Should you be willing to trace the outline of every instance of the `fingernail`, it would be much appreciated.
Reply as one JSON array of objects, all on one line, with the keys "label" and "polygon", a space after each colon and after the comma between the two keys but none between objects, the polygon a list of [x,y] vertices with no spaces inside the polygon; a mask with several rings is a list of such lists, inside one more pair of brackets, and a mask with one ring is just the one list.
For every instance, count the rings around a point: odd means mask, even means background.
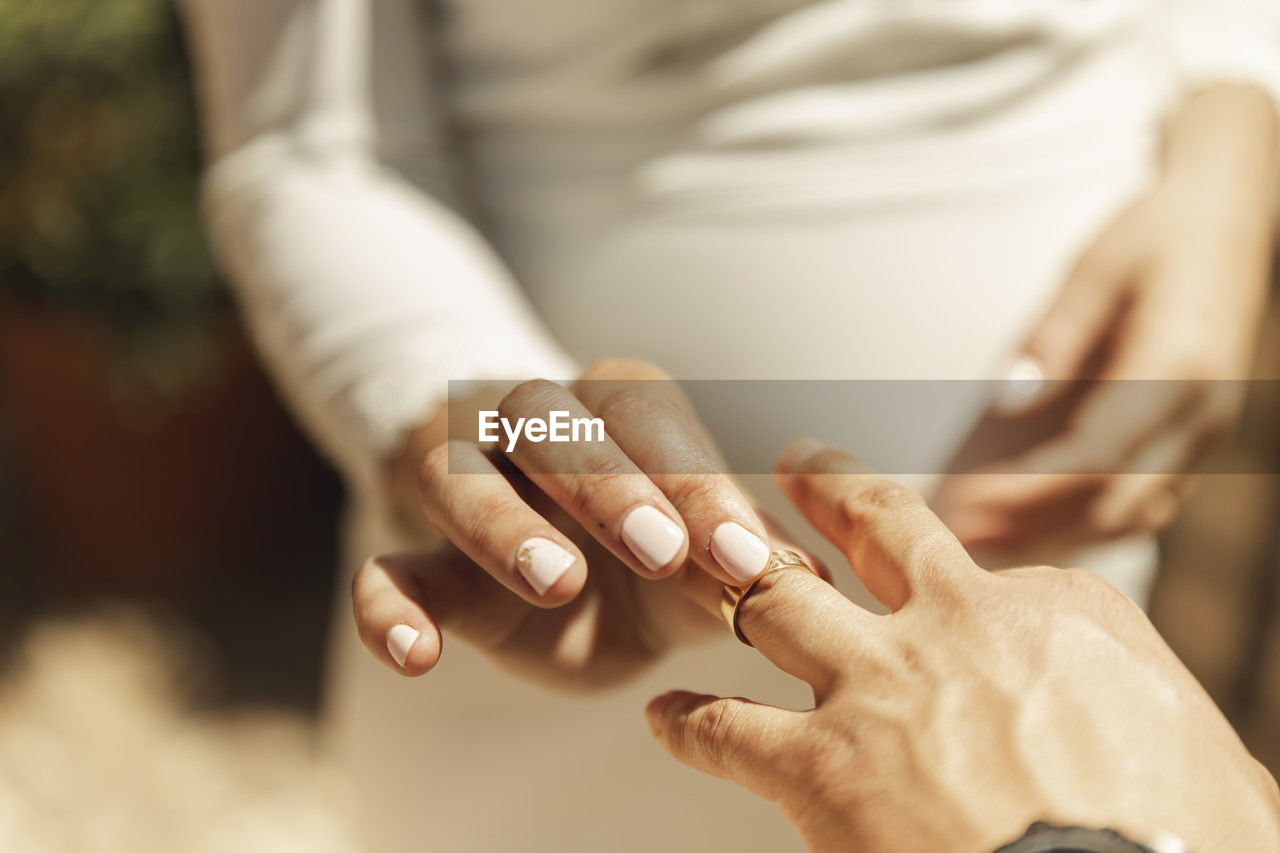
[{"label": "fingernail", "polygon": [[542,595],[561,577],[574,562],[574,556],[553,541],[540,537],[533,537],[522,543],[517,552],[516,564],[519,572],[533,588],[537,594]]},{"label": "fingernail", "polygon": [[745,582],[755,578],[765,567],[769,558],[769,547],[765,542],[742,526],[734,522],[726,522],[717,527],[713,532],[710,543],[710,550],[717,561],[734,579]]},{"label": "fingernail", "polygon": [[655,507],[646,505],[635,508],[624,518],[621,529],[621,537],[626,545],[649,570],[656,571],[664,567],[672,561],[680,550],[684,541],[684,534],[681,528],[667,516]]},{"label": "fingernail", "polygon": [[1014,416],[1027,410],[1044,388],[1044,370],[1039,361],[1029,356],[1023,356],[1011,365],[1004,380],[1004,385],[993,403],[993,407],[997,413],[1007,416]]},{"label": "fingernail", "polygon": [[420,635],[419,631],[406,624],[397,624],[388,631],[386,639],[387,648],[392,657],[400,667],[404,667],[410,651]]}]

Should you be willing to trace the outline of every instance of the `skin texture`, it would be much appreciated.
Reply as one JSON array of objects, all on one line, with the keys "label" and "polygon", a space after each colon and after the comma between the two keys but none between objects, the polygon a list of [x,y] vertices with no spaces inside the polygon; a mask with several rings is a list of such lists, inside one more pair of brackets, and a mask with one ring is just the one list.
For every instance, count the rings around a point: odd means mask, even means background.
[{"label": "skin texture", "polygon": [[[934,503],[961,541],[972,548],[1015,549],[1028,545],[1078,544],[1161,527],[1171,521],[1188,484],[1188,475],[1206,448],[1235,423],[1242,400],[1241,385],[1208,381],[1248,377],[1267,294],[1276,214],[1277,116],[1269,96],[1248,85],[1221,85],[1195,93],[1168,124],[1159,179],[1111,222],[1082,254],[1058,296],[1027,339],[1023,351],[1051,381],[1013,413],[996,413],[995,419],[1031,426],[1057,407],[1056,428],[1014,458],[950,479]],[[1134,380],[1177,380],[1141,388],[1125,383],[1072,384],[1088,378]]]},{"label": "skin texture", "polygon": [[[732,478],[687,400],[665,373],[644,362],[610,361],[593,365],[571,391],[541,380],[521,384],[496,403],[492,396],[455,404],[456,421],[475,428],[474,411],[496,408],[512,419],[522,413],[546,416],[549,409],[580,409],[603,418],[611,441],[605,446],[541,444],[537,448],[573,448],[565,457],[546,459],[518,450],[509,457],[448,436],[444,415],[415,436],[393,473],[405,517],[422,531],[438,530],[447,541],[433,552],[374,557],[357,572],[352,587],[354,615],[362,641],[374,657],[401,674],[418,677],[433,668],[441,653],[441,626],[484,650],[523,676],[569,689],[602,687],[632,676],[657,659],[674,643],[701,639],[724,629],[683,591],[695,576],[715,587],[732,580],[711,555],[709,544],[715,526],[733,520],[776,546],[803,552],[760,515]],[[642,565],[622,541],[618,529],[627,511],[639,504],[655,506],[686,531],[686,541],[670,564],[655,572]],[[515,569],[518,547],[532,536],[551,540],[573,555],[573,566],[541,595]],[[386,646],[389,630],[405,624],[420,632],[401,666]],[[411,477],[404,470],[415,457],[422,460]]]},{"label": "skin texture", "polygon": [[655,737],[675,758],[697,769],[735,781],[781,806],[812,849],[819,851],[989,851],[1019,836],[1033,820],[1115,828],[1140,841],[1170,831],[1196,850],[1267,851],[1280,849],[1280,801],[1275,782],[1249,754],[1219,711],[1136,606],[1099,578],[1085,572],[1038,567],[993,574],[982,570],[915,493],[871,473],[842,451],[803,441],[788,450],[779,466],[779,484],[824,535],[843,550],[857,574],[892,613],[878,616],[858,607],[821,580],[799,569],[766,574],[742,604],[739,625],[758,650],[779,667],[813,686],[814,708],[800,711],[680,691],[656,698],[646,712]]}]

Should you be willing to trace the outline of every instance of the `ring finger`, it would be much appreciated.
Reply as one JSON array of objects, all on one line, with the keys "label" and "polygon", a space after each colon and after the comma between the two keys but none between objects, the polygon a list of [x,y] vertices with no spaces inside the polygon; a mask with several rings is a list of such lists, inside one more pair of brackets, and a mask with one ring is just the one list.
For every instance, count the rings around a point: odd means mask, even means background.
[{"label": "ring finger", "polygon": [[558,606],[572,599],[585,584],[587,567],[582,553],[567,537],[533,509],[517,494],[516,490],[477,446],[462,442],[449,442],[429,452],[421,468],[420,495],[426,516],[450,541],[494,578],[532,604],[544,607]]}]

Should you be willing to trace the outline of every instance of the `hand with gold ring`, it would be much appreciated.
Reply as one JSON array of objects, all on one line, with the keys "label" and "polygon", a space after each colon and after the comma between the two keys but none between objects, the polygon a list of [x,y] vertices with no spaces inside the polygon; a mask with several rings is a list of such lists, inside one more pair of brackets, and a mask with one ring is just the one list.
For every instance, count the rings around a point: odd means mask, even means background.
[{"label": "hand with gold ring", "polygon": [[720,614],[736,637],[746,645],[751,645],[751,641],[744,635],[738,623],[738,616],[742,601],[750,594],[761,579],[775,572],[790,570],[814,571],[802,556],[793,551],[784,549],[775,549],[770,552],[769,559],[762,573],[743,588],[726,584],[721,591],[720,604]]},{"label": "hand with gold ring", "polygon": [[563,688],[603,687],[637,675],[672,648],[716,632],[718,624],[684,595],[687,578],[702,579],[715,588],[726,582],[746,583],[763,571],[772,545],[787,543],[729,471],[717,446],[677,382],[651,364],[610,360],[592,365],[571,388],[535,380],[512,388],[501,401],[469,403],[516,421],[559,411],[600,418],[605,428],[597,441],[520,443],[486,450],[474,442],[444,441],[451,415],[474,429],[476,413],[447,411],[424,433],[414,461],[403,501],[434,527],[440,545],[428,551],[370,558],[353,579],[352,601],[355,626],[367,650],[396,674],[421,677],[437,664],[443,649],[442,628],[488,653],[516,673]]},{"label": "hand with gold ring", "polygon": [[804,441],[791,447],[780,462],[778,483],[823,535],[839,546],[866,587],[892,612],[878,616],[856,605],[830,585],[782,557],[726,608],[744,639],[778,667],[813,686],[814,709],[793,711],[734,698],[672,692],[652,700],[647,713],[655,737],[674,757],[698,770],[733,780],[781,806],[812,849],[822,851],[991,851],[1021,836],[1034,821],[1115,830],[1156,850],[1269,851],[1280,849],[1280,799],[1275,782],[1247,751],[1220,712],[1137,607],[1104,581],[1083,571],[1033,567],[993,575],[978,567],[953,535],[912,491],[867,471],[843,451]]}]

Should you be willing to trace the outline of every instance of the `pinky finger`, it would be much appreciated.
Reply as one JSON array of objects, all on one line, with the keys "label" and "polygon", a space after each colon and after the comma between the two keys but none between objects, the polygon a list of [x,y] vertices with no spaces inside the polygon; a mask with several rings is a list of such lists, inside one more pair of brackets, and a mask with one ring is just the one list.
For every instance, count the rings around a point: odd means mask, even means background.
[{"label": "pinky finger", "polygon": [[366,649],[383,664],[404,675],[417,676],[424,674],[434,667],[441,653],[442,641],[438,619],[445,621],[450,614],[451,595],[432,596],[440,605],[434,615],[427,611],[424,578],[440,582],[453,568],[447,555],[402,554],[370,558],[357,573],[352,583],[352,602],[357,631]]}]

